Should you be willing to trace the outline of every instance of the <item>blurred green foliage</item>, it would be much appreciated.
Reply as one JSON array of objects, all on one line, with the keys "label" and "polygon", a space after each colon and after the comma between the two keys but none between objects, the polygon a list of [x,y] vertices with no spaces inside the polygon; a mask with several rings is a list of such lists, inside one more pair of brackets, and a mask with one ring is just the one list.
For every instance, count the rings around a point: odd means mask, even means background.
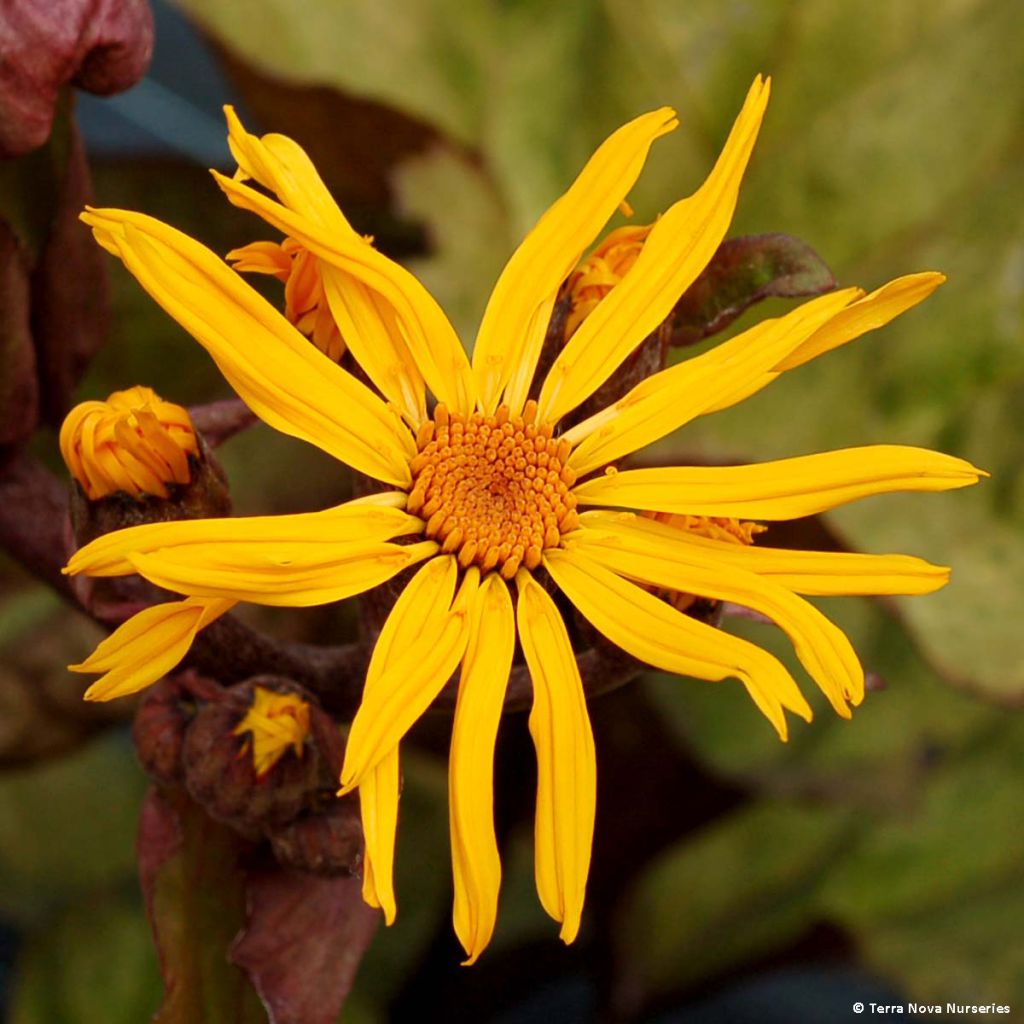
[{"label": "blurred green foliage", "polygon": [[[954,567],[953,583],[937,596],[878,605],[856,600],[828,604],[869,667],[888,682],[847,724],[816,702],[816,720],[781,746],[738,687],[652,677],[645,685],[684,749],[753,798],[660,854],[614,913],[619,971],[651,998],[738,969],[824,921],[845,929],[865,963],[921,999],[1024,1003],[1024,965],[1017,934],[1024,911],[1024,845],[1019,827],[1024,667],[1018,625],[1024,613],[1024,208],[1020,201],[1024,158],[1024,44],[1017,5],[999,0],[915,0],[863,9],[840,3],[603,0],[475,2],[448,0],[309,0],[298,14],[290,0],[183,0],[183,6],[232,58],[281,87],[327,86],[415,121],[430,140],[395,167],[389,184],[401,213],[426,225],[432,249],[411,261],[469,341],[493,281],[514,246],[606,133],[637,112],[667,103],[680,110],[681,128],[657,146],[632,200],[642,222],[694,189],[709,168],[755,72],[773,74],[773,98],[731,233],[786,231],[811,243],[844,283],[874,287],[904,272],[941,269],[950,280],[931,300],[896,323],[790,375],[737,408],[700,421],[658,447],[675,458],[761,459],[882,441],[941,447],[989,469],[994,478],[969,492],[885,497],[838,510],[832,521],[856,549],[914,553]],[[75,756],[0,779],[0,889],[6,914],[30,929],[12,1018],[19,1023],[138,1020],[156,1004],[156,975],[137,901],[125,895],[141,781],[125,742],[106,739]],[[434,919],[446,914],[444,770],[424,757],[410,764],[398,853],[400,920],[372,948],[352,1002],[352,1020],[379,1020],[388,997],[429,947]],[[212,364],[117,266],[112,266],[118,314],[115,340],[95,363],[82,397],[145,382],[175,401],[198,401],[227,394]],[[222,252],[271,232],[229,206],[202,172],[188,166],[144,164],[97,166],[98,199],[161,216]],[[345,494],[348,484],[319,454],[261,429],[223,452],[240,512],[317,508]],[[529,844],[514,835],[496,951],[552,931],[532,905]],[[787,658],[784,639],[766,627],[744,624],[742,630]],[[16,641],[21,627],[5,605],[4,641]],[[329,184],[331,139],[318,139]],[[772,310],[761,307],[735,325],[739,330]],[[18,608],[39,599],[19,583]],[[294,100],[330,104],[328,93]]]}]

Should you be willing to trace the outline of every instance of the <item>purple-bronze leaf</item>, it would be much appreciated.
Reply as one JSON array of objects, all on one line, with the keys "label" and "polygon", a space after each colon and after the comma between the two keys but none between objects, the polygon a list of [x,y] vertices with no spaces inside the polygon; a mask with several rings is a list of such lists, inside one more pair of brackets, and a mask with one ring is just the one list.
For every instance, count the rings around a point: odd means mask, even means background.
[{"label": "purple-bronze leaf", "polygon": [[784,234],[773,233],[729,239],[720,246],[709,264],[680,299],[666,322],[669,344],[676,347],[693,344],[722,330],[754,303],[768,297],[799,297],[819,295],[834,289],[836,282],[829,268],[807,243]]},{"label": "purple-bronze leaf", "polygon": [[22,155],[43,144],[49,135],[59,92],[69,82],[95,94],[107,95],[127,89],[142,77],[151,59],[153,40],[152,16],[146,0],[4,0],[0,5],[0,42],[3,51],[0,63],[0,157]]},{"label": "purple-bronze leaf", "polygon": [[47,210],[48,230],[32,272],[32,332],[37,356],[42,418],[57,429],[74,401],[76,387],[93,356],[107,340],[110,315],[110,302],[105,255],[78,219],[83,206],[92,201],[92,187],[82,139],[73,121],[68,121],[66,138],[61,141],[66,157],[59,169],[60,174],[52,209]]},{"label": "purple-bronze leaf", "polygon": [[379,924],[380,913],[362,902],[360,879],[345,877],[326,878],[281,867],[249,872],[247,891],[248,924],[231,949],[231,961],[244,969],[262,999],[271,1024],[334,1024],[350,990],[361,960]]},{"label": "purple-bronze leaf", "polygon": [[140,815],[138,850],[140,880],[159,959],[165,995],[153,1024],[262,1024],[266,1019],[257,997],[242,971],[228,961],[228,949],[243,923],[245,911],[244,875],[240,860],[251,848],[229,829],[213,821],[181,791],[150,788]]},{"label": "purple-bronze leaf", "polygon": [[28,275],[22,253],[14,232],[0,219],[0,448],[26,439],[34,429],[38,410],[38,391],[35,356],[29,324],[30,309]]}]

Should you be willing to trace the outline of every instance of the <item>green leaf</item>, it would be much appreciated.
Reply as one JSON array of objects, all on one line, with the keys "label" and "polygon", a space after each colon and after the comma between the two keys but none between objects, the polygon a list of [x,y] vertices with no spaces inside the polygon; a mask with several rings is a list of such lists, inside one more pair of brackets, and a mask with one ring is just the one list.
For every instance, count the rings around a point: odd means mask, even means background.
[{"label": "green leaf", "polygon": [[778,946],[795,937],[814,918],[813,896],[819,877],[839,857],[855,826],[855,816],[839,811],[826,812],[767,801],[736,813],[709,827],[667,853],[648,870],[626,900],[615,938],[627,975],[642,984],[644,991],[663,992],[678,990]]},{"label": "green leaf", "polygon": [[28,769],[8,772],[0,780],[0,904],[4,912],[24,921],[38,920],[46,911],[86,889],[134,876],[133,840],[144,784],[129,743],[121,735],[107,735],[72,755]]},{"label": "green leaf", "polygon": [[77,1024],[94,1021],[106,1024],[135,1024],[149,1018],[160,999],[160,981],[147,924],[138,898],[109,891],[100,891],[67,908],[53,923],[31,937],[19,962],[18,981],[10,1012],[11,1024]]},{"label": "green leaf", "polygon": [[1024,856],[1024,834],[1019,827],[1020,794],[1012,780],[1019,766],[1024,726],[1018,719],[992,723],[972,748],[955,758],[942,751],[935,752],[926,785],[907,795],[900,812],[876,819],[841,865],[834,870],[820,893],[822,905],[849,925],[865,929],[885,926],[888,922],[956,905],[970,893],[982,893],[1020,876]]}]

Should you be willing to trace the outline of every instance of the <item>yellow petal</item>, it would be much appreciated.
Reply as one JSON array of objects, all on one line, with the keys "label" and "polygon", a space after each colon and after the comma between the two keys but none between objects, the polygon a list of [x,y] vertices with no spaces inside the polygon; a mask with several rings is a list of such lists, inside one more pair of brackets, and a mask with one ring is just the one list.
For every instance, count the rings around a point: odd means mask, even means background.
[{"label": "yellow petal", "polygon": [[543,561],[557,584],[590,623],[614,643],[638,659],[664,670],[715,682],[732,676],[741,680],[756,703],[784,741],[787,735],[784,707],[809,720],[812,712],[788,672],[774,657],[750,643],[686,616],[645,590],[607,570],[575,550],[553,550],[546,553]]},{"label": "yellow petal", "polygon": [[455,931],[467,954],[466,965],[474,962],[490,941],[496,921],[501,870],[493,819],[493,770],[494,750],[515,643],[515,619],[507,585],[497,573],[487,575],[473,604],[470,634],[463,662],[449,758],[450,827],[454,885],[453,920]]},{"label": "yellow petal", "polygon": [[[925,299],[946,280],[943,274],[926,272],[899,277],[853,303],[820,328],[780,362],[773,370],[707,407],[704,411],[710,413],[727,407],[745,399],[769,384],[781,373],[794,368],[886,324]],[[733,356],[742,336],[713,349],[708,355],[729,358]]]},{"label": "yellow petal", "polygon": [[609,570],[640,583],[716,600],[733,602],[766,615],[788,634],[802,664],[839,714],[849,718],[848,701],[858,705],[864,697],[864,676],[862,667],[846,635],[813,606],[774,581],[727,564],[703,548],[684,544],[621,524],[614,532],[582,528],[575,536],[579,551]]},{"label": "yellow petal", "polygon": [[946,279],[943,274],[935,272],[922,272],[897,278],[852,304],[782,361],[776,369],[779,373],[794,368],[886,324],[930,296]]},{"label": "yellow petal", "polygon": [[226,258],[238,272],[267,274],[276,276],[281,280],[287,282],[292,273],[292,258],[279,242],[258,241],[235,249],[227,253]]},{"label": "yellow petal", "polygon": [[157,585],[175,592],[210,598],[215,597],[274,606],[302,607],[339,601],[378,586],[406,568],[436,554],[440,547],[432,540],[410,545],[356,542],[334,544],[250,545],[196,545],[149,554],[132,553],[127,557],[135,571]]},{"label": "yellow petal", "polygon": [[545,911],[562,924],[560,938],[570,944],[578,934],[591,855],[596,796],[596,762],[592,733],[579,671],[562,618],[553,601],[527,571],[521,570],[516,578],[519,591],[517,617],[520,640],[533,685],[534,699],[528,724],[537,754],[538,780],[535,837],[535,870],[538,893]]},{"label": "yellow petal", "polygon": [[573,491],[580,503],[709,516],[721,516],[745,519],[785,520],[821,512],[864,497],[896,491],[941,491],[969,486],[986,473],[955,457],[910,446],[877,445],[829,452],[759,464],[730,467],[672,467],[607,473],[578,485]]},{"label": "yellow petal", "polygon": [[733,356],[722,357],[716,349],[664,370],[642,381],[618,402],[567,433],[566,439],[577,444],[568,463],[579,476],[654,442],[706,411],[710,406],[728,403],[730,396],[747,390],[752,383],[762,380],[765,373],[862,294],[858,289],[850,289],[815,298],[780,318],[768,320],[743,333],[731,343]]},{"label": "yellow petal", "polygon": [[154,683],[176,667],[188,652],[197,632],[234,607],[234,601],[214,599],[189,598],[183,601],[170,602],[150,607],[134,615],[97,646],[96,650],[83,663],[68,666],[74,672],[100,672],[106,673],[86,690],[85,700],[104,701],[134,693]]},{"label": "yellow petal", "polygon": [[426,418],[424,380],[407,346],[393,310],[375,293],[337,268],[320,260],[320,267],[325,294],[331,315],[354,358],[386,397],[399,409],[410,424],[417,428]]},{"label": "yellow petal", "polygon": [[[394,749],[408,730],[430,705],[448,681],[462,657],[468,640],[468,604],[478,583],[479,572],[468,571],[456,600],[451,600],[455,569],[454,555],[432,558],[405,590],[389,616],[396,619],[395,634],[412,638],[408,643],[395,644],[372,678],[368,677],[361,705],[353,721],[347,744],[341,780],[344,793],[358,785],[362,777]],[[426,621],[427,625],[406,626],[409,615]],[[435,604],[445,611],[441,616],[427,614]],[[422,581],[404,601],[410,589],[422,576]]]},{"label": "yellow petal", "polygon": [[[330,311],[349,349],[382,393],[417,427],[425,417],[424,381],[397,326],[392,309],[362,283],[327,263],[318,263]],[[276,133],[259,137],[247,133],[231,106],[225,108],[229,129],[229,142],[243,175],[252,178],[278,196],[284,205],[333,237],[342,237],[356,247],[373,247],[358,235],[341,212],[303,149],[291,139]]]},{"label": "yellow petal", "polygon": [[284,562],[277,554],[278,548],[327,546],[355,542],[380,542],[423,531],[423,522],[400,508],[406,496],[400,492],[372,496],[374,500],[360,499],[317,512],[290,515],[189,520],[143,524],[102,535],[77,551],[64,571],[69,574],[87,573],[92,576],[119,576],[135,572],[128,555],[192,548],[214,549],[214,553],[229,553],[232,548],[245,547],[261,554],[263,563]]},{"label": "yellow petal", "polygon": [[724,565],[746,570],[768,578],[797,593],[815,596],[922,595],[936,591],[948,583],[951,570],[916,557],[896,554],[877,555],[846,552],[822,552],[739,545],[696,535],[633,513],[594,510],[581,514],[581,525],[592,531],[617,535],[620,525],[649,536],[654,541],[672,542],[682,547],[704,553]]},{"label": "yellow petal", "polygon": [[694,195],[673,205],[654,225],[635,264],[620,283],[592,311],[557,358],[542,387],[539,402],[541,420],[553,423],[587,399],[666,317],[680,296],[703,270],[727,231],[737,200],[739,186],[756,139],[769,94],[769,83],[757,76],[716,165],[703,185]]},{"label": "yellow petal", "polygon": [[386,925],[391,925],[395,919],[397,909],[393,883],[393,870],[400,787],[399,752],[397,746],[363,777],[359,787],[360,809],[365,844],[363,870],[363,899],[371,906],[382,908]]},{"label": "yellow petal", "polygon": [[285,135],[273,133],[260,137],[247,133],[232,106],[226,104],[224,111],[228,127],[228,141],[232,154],[239,166],[239,176],[252,179],[279,196],[281,202],[302,215],[324,223],[340,234],[356,236],[355,232],[333,199],[308,156],[299,144]]},{"label": "yellow petal", "polygon": [[497,281],[484,313],[473,354],[473,370],[483,411],[493,413],[505,388],[505,400],[516,414],[527,396],[558,290],[589,245],[627,195],[639,175],[653,141],[674,128],[678,123],[671,108],[662,108],[636,118],[616,131],[598,148],[567,192],[548,210],[516,250]]},{"label": "yellow petal", "polygon": [[[256,213],[302,245],[328,265],[340,272],[334,282],[350,291],[352,302],[361,304],[368,324],[373,305],[389,308],[402,328],[399,332],[377,332],[378,340],[386,334],[390,337],[384,362],[414,368],[440,401],[467,415],[473,408],[473,386],[469,362],[454,330],[435,300],[412,274],[386,257],[352,229],[322,183],[305,153],[295,142],[281,135],[258,137],[248,134],[228,107],[229,141],[244,176],[251,177],[279,196],[280,203],[239,182],[213,171],[214,177],[233,204]],[[357,337],[354,345],[372,360],[375,356],[366,339]],[[356,283],[373,294],[374,303],[363,303]],[[407,352],[412,358],[412,364],[405,362]],[[374,380],[383,389],[384,381]]]},{"label": "yellow petal", "polygon": [[[436,558],[429,561],[406,586],[385,623],[375,646],[368,669],[363,698],[377,689],[389,666],[408,647],[427,642],[441,626],[455,585],[456,569],[454,561],[448,558]],[[397,745],[366,773],[358,783],[366,847],[364,866],[363,898],[369,905],[382,908],[388,925],[394,920],[396,909],[393,880],[393,865],[399,791],[399,758]],[[433,602],[432,596],[440,593],[447,598],[441,603]],[[352,787],[344,787],[339,793],[348,792]]]},{"label": "yellow petal", "polygon": [[365,386],[311,345],[286,319],[211,251],[180,232],[144,215],[117,210],[91,210],[82,217],[105,248],[120,257],[154,299],[207,349],[224,375],[254,412],[276,429],[314,444],[338,459],[375,478],[403,487],[411,481],[407,460],[415,453],[415,442],[396,414]]}]

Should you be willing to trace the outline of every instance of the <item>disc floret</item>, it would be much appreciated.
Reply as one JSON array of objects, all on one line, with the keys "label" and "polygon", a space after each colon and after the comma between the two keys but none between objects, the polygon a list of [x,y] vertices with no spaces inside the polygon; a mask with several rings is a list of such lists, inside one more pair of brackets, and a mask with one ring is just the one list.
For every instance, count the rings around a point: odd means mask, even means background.
[{"label": "disc floret", "polygon": [[441,403],[435,408],[434,417],[420,428],[417,439],[418,454],[412,459],[413,484],[406,508],[426,521],[426,535],[441,543],[443,552],[457,552],[460,566],[478,565],[483,572],[498,568],[503,577],[511,580],[521,565],[531,570],[539,566],[544,549],[560,546],[562,535],[578,527],[577,500],[570,490],[576,478],[567,461],[571,447],[568,441],[553,438],[553,426],[536,423],[537,403],[530,400],[519,415],[512,415],[507,405],[501,405],[491,416],[478,412],[465,416],[451,412]]}]

